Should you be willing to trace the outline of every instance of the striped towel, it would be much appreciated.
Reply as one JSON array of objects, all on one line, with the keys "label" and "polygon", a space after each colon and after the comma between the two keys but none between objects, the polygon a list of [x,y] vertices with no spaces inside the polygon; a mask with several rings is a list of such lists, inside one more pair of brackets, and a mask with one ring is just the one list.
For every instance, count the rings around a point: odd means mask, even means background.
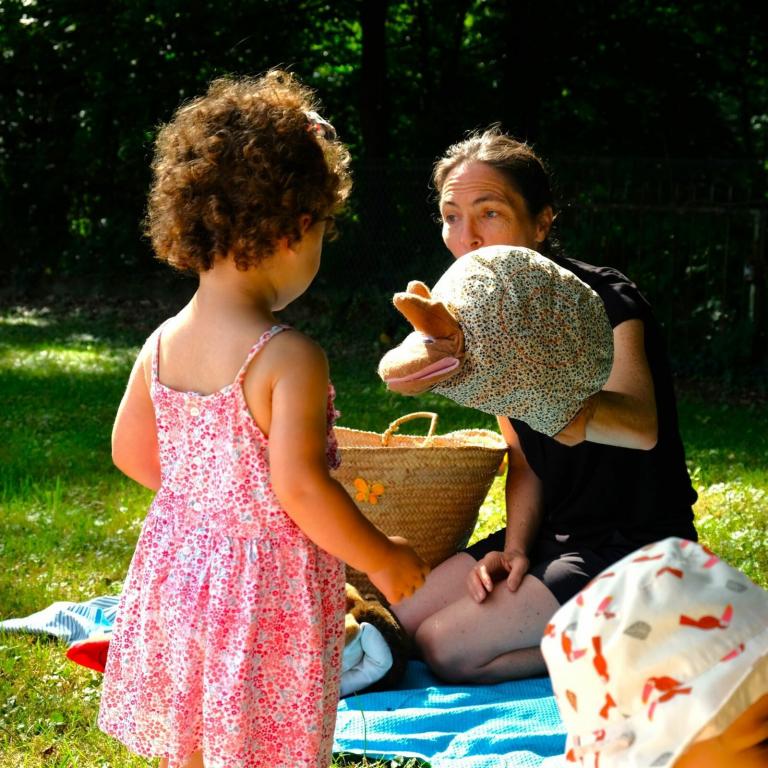
[{"label": "striped towel", "polygon": [[57,602],[42,610],[25,617],[0,621],[0,631],[50,635],[58,638],[70,644],[83,640],[95,633],[110,633],[117,613],[119,596],[100,596],[81,603],[61,601]]}]

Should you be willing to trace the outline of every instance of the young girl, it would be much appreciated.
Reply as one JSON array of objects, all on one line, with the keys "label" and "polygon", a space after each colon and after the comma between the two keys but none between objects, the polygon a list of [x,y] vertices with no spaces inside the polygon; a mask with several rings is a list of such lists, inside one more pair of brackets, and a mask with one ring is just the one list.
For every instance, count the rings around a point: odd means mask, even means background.
[{"label": "young girl", "polygon": [[327,469],[338,462],[332,428],[335,414],[325,355],[315,342],[277,322],[273,314],[306,291],[318,269],[323,238],[333,231],[333,217],[349,192],[348,151],[316,111],[312,93],[291,75],[275,70],[258,79],[217,79],[205,95],[182,107],[158,135],[147,225],[158,257],[176,268],[199,272],[199,288],[188,305],[154,332],[138,356],[113,427],[113,460],[123,473],[157,492],[142,530],[125,584],[105,673],[99,725],[140,755],[161,757],[161,768],[288,766],[328,768],[337,706],[345,600],[343,561],[364,572],[392,603],[414,592],[428,569],[404,540],[385,536],[364,518]]}]

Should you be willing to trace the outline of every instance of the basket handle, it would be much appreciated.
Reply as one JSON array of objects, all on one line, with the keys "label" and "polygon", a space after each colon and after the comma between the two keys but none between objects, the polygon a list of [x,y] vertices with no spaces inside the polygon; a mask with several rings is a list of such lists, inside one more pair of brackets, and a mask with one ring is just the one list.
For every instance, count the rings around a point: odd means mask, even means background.
[{"label": "basket handle", "polygon": [[392,422],[382,436],[381,441],[383,446],[387,446],[390,438],[395,431],[403,424],[414,419],[421,418],[429,418],[431,421],[427,435],[425,439],[425,443],[433,437],[437,426],[438,414],[433,412],[414,412],[400,417]]}]

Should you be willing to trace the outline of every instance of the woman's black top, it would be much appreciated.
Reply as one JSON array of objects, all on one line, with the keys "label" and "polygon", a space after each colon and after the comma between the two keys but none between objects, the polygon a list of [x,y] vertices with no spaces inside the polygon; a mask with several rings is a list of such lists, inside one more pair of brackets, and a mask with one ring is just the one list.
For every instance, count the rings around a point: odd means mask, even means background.
[{"label": "woman's black top", "polygon": [[688,473],[680,434],[672,379],[664,339],[650,306],[635,284],[617,270],[560,257],[553,260],[575,274],[594,289],[603,300],[612,328],[629,319],[641,319],[644,324],[645,351],[653,381],[658,415],[658,442],[653,449],[646,451],[585,442],[572,447],[565,446],[516,419],[511,420],[529,465],[542,482],[544,516],[541,531],[542,537],[597,547],[610,540],[612,533],[617,531],[639,545],[674,535],[696,540],[692,507],[697,497]]}]

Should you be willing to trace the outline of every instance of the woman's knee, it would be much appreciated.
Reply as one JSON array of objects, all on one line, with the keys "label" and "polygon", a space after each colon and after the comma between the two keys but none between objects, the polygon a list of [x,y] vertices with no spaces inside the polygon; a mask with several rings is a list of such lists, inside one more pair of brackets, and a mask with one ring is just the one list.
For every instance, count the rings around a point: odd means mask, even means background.
[{"label": "woman's knee", "polygon": [[439,565],[427,576],[426,583],[410,597],[391,607],[392,611],[408,634],[413,638],[419,627],[428,621],[430,617],[464,595],[466,578],[474,563],[474,559],[465,553],[459,553]]},{"label": "woman's knee", "polygon": [[467,652],[461,652],[457,646],[456,639],[441,626],[440,622],[434,621],[430,618],[421,624],[414,635],[414,640],[424,661],[438,677],[449,682],[466,682],[471,680],[475,665]]}]

